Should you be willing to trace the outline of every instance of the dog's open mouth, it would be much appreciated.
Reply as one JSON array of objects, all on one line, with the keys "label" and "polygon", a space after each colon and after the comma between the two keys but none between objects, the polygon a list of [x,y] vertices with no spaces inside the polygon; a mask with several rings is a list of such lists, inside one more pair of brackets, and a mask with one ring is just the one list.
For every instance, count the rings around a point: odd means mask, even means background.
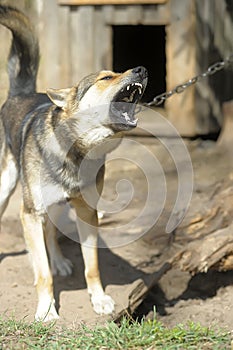
[{"label": "dog's open mouth", "polygon": [[110,106],[110,110],[111,118],[114,122],[115,126],[118,128],[124,128],[128,129],[133,128],[137,126],[137,119],[135,119],[135,113],[136,105],[139,101],[143,94],[144,90],[143,84],[137,82],[129,84],[120,90],[114,98]]}]

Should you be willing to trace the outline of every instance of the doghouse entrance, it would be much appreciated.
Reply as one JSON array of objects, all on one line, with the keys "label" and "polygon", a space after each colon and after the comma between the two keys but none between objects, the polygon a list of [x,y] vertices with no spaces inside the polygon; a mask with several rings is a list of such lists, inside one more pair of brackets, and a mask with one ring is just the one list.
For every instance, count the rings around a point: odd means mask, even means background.
[{"label": "doghouse entrance", "polygon": [[118,25],[113,27],[113,70],[119,72],[141,65],[145,66],[148,70],[149,74],[149,79],[147,88],[145,92],[143,101],[151,101],[156,95],[166,91],[166,66],[165,43],[165,26],[129,25]]}]

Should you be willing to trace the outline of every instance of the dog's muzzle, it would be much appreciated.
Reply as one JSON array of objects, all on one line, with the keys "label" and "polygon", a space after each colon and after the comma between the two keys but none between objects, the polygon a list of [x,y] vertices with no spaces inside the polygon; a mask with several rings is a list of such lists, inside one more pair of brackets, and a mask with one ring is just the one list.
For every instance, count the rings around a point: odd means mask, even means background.
[{"label": "dog's muzzle", "polygon": [[137,103],[139,102],[145,90],[147,83],[147,79],[148,75],[147,70],[143,67],[137,67],[132,69],[129,76],[128,81],[115,96],[110,106],[110,118],[113,123],[112,127],[116,130],[128,130],[137,126],[138,119],[135,119],[135,111]]}]

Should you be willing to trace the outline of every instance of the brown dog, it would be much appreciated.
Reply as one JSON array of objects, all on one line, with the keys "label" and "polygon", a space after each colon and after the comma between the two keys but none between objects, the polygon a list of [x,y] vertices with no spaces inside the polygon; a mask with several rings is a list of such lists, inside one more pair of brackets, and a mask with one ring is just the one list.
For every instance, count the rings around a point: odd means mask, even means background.
[{"label": "brown dog", "polygon": [[[46,321],[58,318],[54,305],[52,273],[70,274],[72,267],[71,262],[63,256],[56,240],[56,228],[50,219],[48,214],[53,205],[68,200],[76,210],[80,238],[85,266],[85,276],[93,307],[97,313],[106,314],[114,311],[114,301],[104,293],[99,276],[97,250],[97,230],[98,222],[96,208],[97,203],[96,188],[101,193],[103,185],[105,154],[117,146],[117,142],[109,142],[137,125],[134,115],[136,105],[143,93],[147,83],[147,70],[142,67],[137,67],[120,74],[109,71],[103,71],[88,76],[75,86],[65,89],[55,90],[49,89],[46,94],[36,93],[36,79],[38,67],[39,55],[38,43],[30,22],[26,16],[16,9],[0,5],[0,23],[9,28],[13,34],[13,40],[9,58],[9,68],[10,88],[8,98],[1,110],[0,127],[0,161],[1,165],[0,184],[0,215],[1,217],[19,178],[23,189],[23,201],[21,216],[26,241],[32,260],[38,297],[38,305],[35,318]],[[87,172],[79,171],[84,159]],[[87,204],[83,194],[92,200],[92,205]],[[48,263],[47,250],[50,261]]]}]

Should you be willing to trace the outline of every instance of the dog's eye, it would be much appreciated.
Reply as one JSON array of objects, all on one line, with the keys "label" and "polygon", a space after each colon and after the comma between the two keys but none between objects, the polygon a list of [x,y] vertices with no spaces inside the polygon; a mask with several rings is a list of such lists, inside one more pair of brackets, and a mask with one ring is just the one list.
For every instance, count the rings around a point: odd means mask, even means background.
[{"label": "dog's eye", "polygon": [[107,75],[109,76],[105,76],[100,79],[101,80],[109,80],[113,78],[111,75]]}]

